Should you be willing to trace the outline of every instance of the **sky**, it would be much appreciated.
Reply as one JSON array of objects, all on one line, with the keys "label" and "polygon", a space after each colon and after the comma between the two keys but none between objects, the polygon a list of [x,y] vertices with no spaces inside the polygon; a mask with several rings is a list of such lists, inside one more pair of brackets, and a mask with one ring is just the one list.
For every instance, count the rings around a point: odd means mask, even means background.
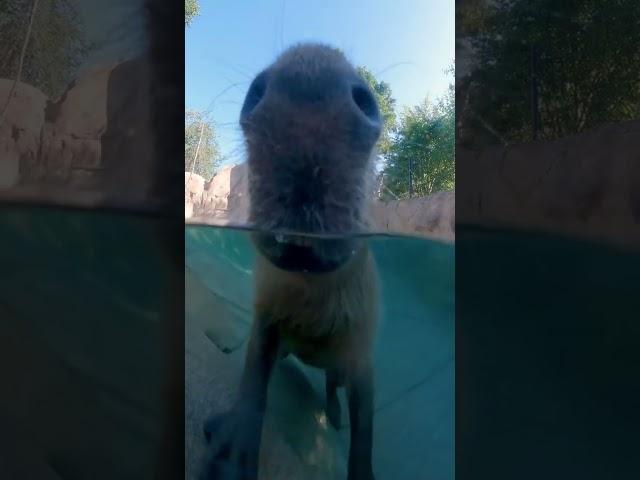
[{"label": "sky", "polygon": [[185,108],[208,112],[208,118],[214,121],[219,145],[225,164],[234,164],[243,161],[243,149],[238,120],[244,96],[253,77],[272,62],[282,50],[294,43],[311,40],[328,43],[343,50],[352,63],[368,67],[378,78],[390,84],[399,112],[405,106],[413,106],[427,98],[434,99],[445,93],[452,78],[444,72],[454,62],[455,42],[455,2],[451,0],[200,0],[200,14],[185,31]]}]

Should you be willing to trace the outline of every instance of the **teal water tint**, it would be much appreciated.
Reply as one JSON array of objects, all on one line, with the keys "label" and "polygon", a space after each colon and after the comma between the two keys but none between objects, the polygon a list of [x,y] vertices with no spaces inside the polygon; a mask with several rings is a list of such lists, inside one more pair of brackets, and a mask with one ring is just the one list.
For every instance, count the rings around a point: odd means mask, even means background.
[{"label": "teal water tint", "polygon": [[9,393],[0,399],[4,420],[16,422],[16,428],[28,439],[29,457],[38,463],[40,453],[63,476],[70,478],[142,478],[155,469],[162,431],[168,362],[166,325],[162,320],[169,283],[166,255],[158,250],[159,220],[142,216],[67,209],[22,207],[0,209],[0,351],[3,356],[3,381]]},{"label": "teal water tint", "polygon": [[456,412],[458,473],[463,478],[484,478],[485,472],[498,479],[583,478],[636,478],[638,469],[637,426],[640,422],[638,379],[640,334],[639,312],[640,308],[640,252],[638,248],[620,247],[562,236],[521,231],[495,230],[457,226],[456,262],[461,266],[456,281],[457,306],[456,310],[457,398]]},{"label": "teal water tint", "polygon": [[[418,238],[383,235],[367,237],[380,273],[382,292],[382,315],[375,355],[376,391],[375,406],[374,469],[378,478],[414,479],[423,478],[454,479],[454,246]],[[211,346],[232,356],[248,337],[251,321],[253,251],[246,230],[191,225],[186,227],[186,326],[200,330],[210,341]],[[316,399],[311,401],[321,404],[324,390],[322,376],[314,369],[297,364],[315,390]],[[305,455],[299,444],[304,442],[301,435],[285,435],[304,460]],[[339,431],[342,444],[337,450],[346,455],[348,424]],[[346,403],[343,396],[343,423],[346,423]],[[201,376],[187,367],[187,375]],[[275,388],[288,388],[283,381]],[[187,400],[187,411],[193,402]]]}]

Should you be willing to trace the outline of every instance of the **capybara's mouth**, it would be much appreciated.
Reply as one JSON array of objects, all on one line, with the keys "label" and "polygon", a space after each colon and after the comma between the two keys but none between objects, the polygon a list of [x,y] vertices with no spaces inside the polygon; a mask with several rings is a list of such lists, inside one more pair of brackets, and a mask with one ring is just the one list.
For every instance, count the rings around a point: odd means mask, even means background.
[{"label": "capybara's mouth", "polygon": [[330,239],[297,235],[257,233],[253,237],[259,252],[278,268],[293,272],[320,273],[328,273],[336,270],[345,264],[355,253],[354,243],[352,239],[346,238],[330,238]]}]

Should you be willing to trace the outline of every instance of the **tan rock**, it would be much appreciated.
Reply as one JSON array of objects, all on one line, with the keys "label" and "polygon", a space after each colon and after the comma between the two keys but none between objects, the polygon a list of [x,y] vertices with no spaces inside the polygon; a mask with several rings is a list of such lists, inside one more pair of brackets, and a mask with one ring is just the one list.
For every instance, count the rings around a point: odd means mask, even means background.
[{"label": "tan rock", "polygon": [[205,182],[203,177],[197,174],[189,172],[185,172],[185,219],[190,218],[193,216],[196,209],[196,205],[200,205],[202,201],[204,185]]},{"label": "tan rock", "polygon": [[604,125],[596,129],[549,142],[540,142],[487,149],[482,152],[473,152],[459,147],[456,152],[456,163],[467,172],[474,172],[458,178],[461,204],[459,222],[488,226],[532,229],[616,242],[637,243],[640,238],[640,120],[620,124]]},{"label": "tan rock", "polygon": [[42,137],[43,148],[41,161],[46,165],[49,181],[61,181],[67,183],[72,180],[74,186],[82,188],[97,188],[96,182],[92,179],[98,176],[97,172],[101,169],[101,139],[107,128],[107,98],[109,78],[115,65],[88,71],[71,83],[62,96],[54,102],[49,102],[46,111],[45,124]]},{"label": "tan rock", "polygon": [[[23,176],[31,169],[38,170],[38,155],[40,144],[40,135],[44,122],[47,99],[46,95],[36,88],[22,82],[18,82],[0,124],[0,150],[2,166],[0,170],[0,189],[7,189],[18,184],[20,179],[19,171]],[[0,79],[0,106],[4,106],[5,102],[11,91],[15,81],[11,79]],[[44,170],[40,168],[40,174]]]},{"label": "tan rock", "polygon": [[[45,109],[47,101],[47,96],[38,89],[22,82],[18,82],[15,89],[4,116],[3,121],[0,125],[2,129],[13,127],[31,132],[39,130],[44,122]],[[0,99],[3,106],[14,84],[14,80],[10,79],[0,78]]]},{"label": "tan rock", "polygon": [[99,140],[106,129],[107,123],[107,98],[108,84],[111,73],[116,65],[111,65],[106,67],[87,71],[70,85],[63,95],[55,102],[49,105],[47,113],[47,121],[55,125],[56,131],[62,135],[70,135],[75,139],[84,139]]},{"label": "tan rock", "polygon": [[455,225],[455,192],[439,192],[429,196],[390,201],[388,202],[372,201],[371,216],[374,230],[384,232],[425,236],[450,241],[454,239]]},{"label": "tan rock", "polygon": [[247,222],[249,201],[246,164],[241,164],[224,167],[210,180],[205,183],[204,191],[200,203],[195,205],[193,215],[200,217],[204,217],[217,220],[224,223],[244,224]]},{"label": "tan rock", "polygon": [[[448,240],[454,240],[454,227],[455,196],[453,192],[441,192],[428,197],[394,201],[384,203],[373,199],[370,206],[372,229],[377,232],[387,232],[425,236]],[[207,184],[201,197],[197,196],[201,190],[200,179],[196,180],[197,185],[185,187],[188,191],[192,192],[186,200],[185,209],[185,218],[192,222],[210,223],[216,225],[247,225],[249,200],[247,164],[243,163],[238,165],[222,168]],[[186,179],[190,173],[185,173]]]},{"label": "tan rock", "polygon": [[18,183],[19,177],[20,156],[17,149],[6,143],[5,145],[0,145],[0,191],[14,186]]},{"label": "tan rock", "polygon": [[192,196],[201,197],[204,190],[204,183],[205,181],[203,177],[197,174],[190,172],[185,172],[185,191],[189,193]]},{"label": "tan rock", "polygon": [[[534,229],[604,239],[628,238],[640,241],[640,120],[621,124],[605,125],[597,129],[554,141],[489,148],[478,153],[459,146],[456,151],[456,161],[468,173],[458,178],[458,189],[461,193],[459,222],[486,226]],[[441,192],[428,197],[386,202],[371,201],[372,229],[385,232],[423,235],[446,239],[454,239],[455,197],[454,192]],[[221,171],[208,185],[202,203],[194,203],[192,221],[217,224],[246,224],[248,207],[247,176],[246,165],[242,164]]]},{"label": "tan rock", "polygon": [[[160,169],[156,165],[157,156],[153,154],[154,143],[153,126],[150,118],[149,79],[149,57],[144,55],[128,61],[85,72],[70,84],[66,91],[57,100],[47,100],[46,96],[32,87],[20,84],[7,112],[7,120],[0,127],[0,145],[3,151],[18,151],[20,179],[4,180],[1,184],[6,188],[0,192],[3,198],[85,206],[124,206],[165,205],[167,196],[157,188]],[[12,80],[0,80],[0,97],[11,88]],[[10,165],[8,171],[15,171]]]},{"label": "tan rock", "polygon": [[185,219],[190,219],[193,215],[193,211],[194,207],[193,204],[190,199],[185,199]]}]

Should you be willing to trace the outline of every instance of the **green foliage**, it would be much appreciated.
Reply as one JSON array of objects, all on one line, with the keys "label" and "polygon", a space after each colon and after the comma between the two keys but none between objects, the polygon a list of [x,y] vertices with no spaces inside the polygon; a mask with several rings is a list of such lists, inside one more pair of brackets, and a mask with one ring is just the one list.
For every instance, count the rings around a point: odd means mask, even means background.
[{"label": "green foliage", "polygon": [[198,0],[185,0],[185,25],[190,26],[194,18],[200,14],[200,6]]},{"label": "green foliage", "polygon": [[393,98],[390,86],[385,82],[379,82],[375,77],[372,72],[365,67],[358,67],[357,71],[368,84],[374,93],[378,103],[383,121],[383,129],[377,146],[380,154],[385,155],[389,153],[392,143],[392,135],[396,127],[395,99]]},{"label": "green foliage", "polygon": [[537,58],[536,76],[539,94],[539,139],[553,139],[586,130],[603,123],[637,118],[640,112],[640,3],[636,0],[614,0],[610,1],[576,0],[561,2],[554,0],[496,0],[474,10],[468,15],[466,27],[480,63],[469,79],[469,103],[476,115],[499,134],[492,137],[495,143],[498,135],[510,142],[530,141],[532,137],[532,121],[530,64],[533,47]]},{"label": "green foliage", "polygon": [[[38,88],[52,98],[59,96],[66,88],[89,50],[78,13],[70,0],[40,0],[35,14],[30,38],[26,50],[22,73],[21,81]],[[0,65],[0,78],[15,78],[18,71],[20,53],[24,42],[28,23],[33,4],[31,0],[0,0]]]},{"label": "green foliage", "polygon": [[[399,124],[382,173],[384,186],[397,197],[404,198],[409,196],[410,166],[412,175],[413,196],[425,196],[440,191],[455,189],[455,96],[454,85],[450,84],[447,93],[435,102],[426,101],[412,108],[406,108],[400,117]],[[447,69],[447,73],[454,75],[454,65]]]},{"label": "green foliage", "polygon": [[[378,81],[366,67],[359,67],[358,72],[370,86],[377,99],[383,120],[383,130],[378,145],[378,150],[385,160],[382,174],[384,187],[380,195],[385,199],[389,193],[401,198],[409,196],[409,167],[411,162],[413,192],[414,196],[428,195],[437,191],[453,189],[455,180],[454,142],[455,138],[455,111],[454,88],[452,83],[446,95],[434,103],[425,100],[421,105],[403,110],[398,122],[395,110],[395,102],[389,84]],[[453,63],[445,72],[453,76],[454,69]]]},{"label": "green foliage", "polygon": [[456,37],[462,38],[478,34],[484,27],[488,19],[488,9],[487,0],[466,0],[456,6]]},{"label": "green foliage", "polygon": [[409,196],[409,169],[411,163],[413,196],[424,196],[440,191],[452,190],[455,185],[455,161],[454,156],[455,146],[455,109],[453,85],[446,96],[435,103],[431,103],[427,100],[412,108],[405,109],[401,116],[396,137],[388,156],[383,172],[385,186],[397,197],[404,198]]},{"label": "green foliage", "polygon": [[[188,109],[185,113],[185,171],[192,171],[202,176],[206,179],[210,179],[213,175],[220,162],[220,156],[215,134],[214,125],[204,117],[201,113]],[[198,142],[200,145],[198,149]]]}]

